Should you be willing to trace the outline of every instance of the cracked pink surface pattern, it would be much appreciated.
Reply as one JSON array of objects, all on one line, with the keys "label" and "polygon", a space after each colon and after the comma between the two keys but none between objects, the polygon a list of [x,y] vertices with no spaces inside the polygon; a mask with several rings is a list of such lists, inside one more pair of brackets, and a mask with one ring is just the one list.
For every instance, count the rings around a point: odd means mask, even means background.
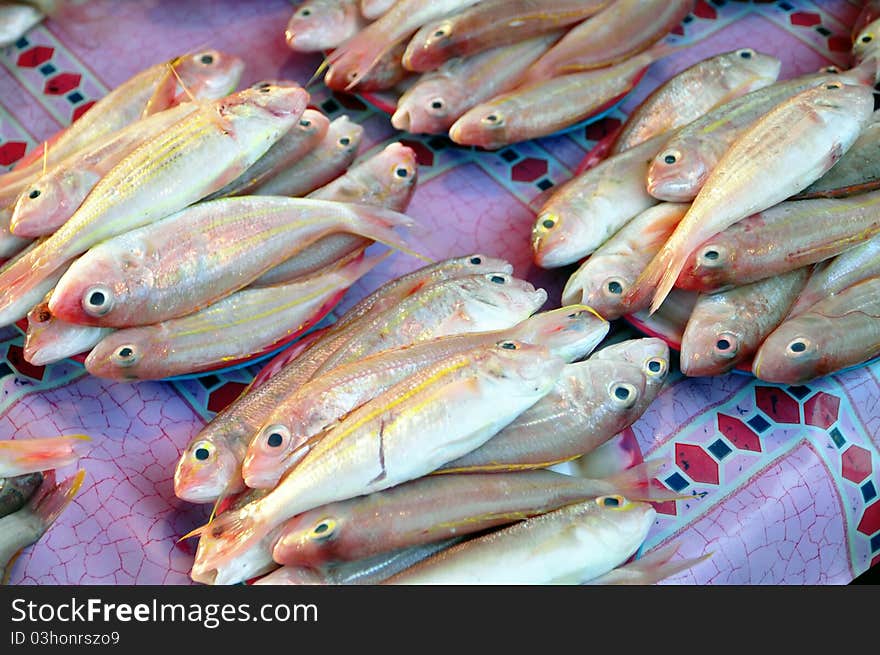
[{"label": "cracked pink surface pattern", "polygon": [[[678,557],[696,557],[712,551],[712,558],[669,580],[666,584],[841,584],[864,571],[878,555],[871,541],[877,535],[856,529],[866,512],[880,501],[869,490],[880,491],[880,366],[876,364],[811,383],[806,391],[777,389],[802,407],[821,391],[840,400],[837,416],[829,428],[779,423],[757,405],[754,379],[737,373],[710,379],[686,379],[673,369],[666,387],[633,427],[595,455],[610,472],[645,457],[664,461],[658,480],[680,484],[691,498],[661,507],[644,549],[675,541],[682,544]],[[178,383],[115,383],[87,377],[69,361],[35,373],[0,373],[0,439],[86,433],[94,439],[80,465],[88,474],[79,495],[39,543],[25,550],[12,569],[12,584],[188,584],[195,543],[176,539],[205,521],[209,508],[181,502],[173,494],[172,477],[179,453],[213,413],[207,407],[211,395],[228,383],[245,384],[260,367],[256,366]],[[326,111],[335,117],[345,112],[366,127],[361,152],[372,152],[401,137],[420,144],[431,163],[422,162],[417,189],[408,212],[419,224],[410,231],[410,244],[433,259],[478,252],[510,260],[517,273],[550,292],[549,308],[557,305],[567,271],[544,271],[532,265],[528,239],[536,204],[544,190],[538,181],[512,180],[512,167],[529,157],[547,162],[546,180],[557,186],[566,180],[595,141],[583,127],[510,148],[513,158],[394,132],[386,116],[365,105],[345,103]],[[29,46],[56,47],[54,62],[83,75],[86,99],[120,83],[137,70],[185,51],[211,47],[232,52],[247,61],[242,86],[260,79],[288,77],[306,83],[321,57],[291,53],[283,43],[283,28],[292,10],[283,0],[256,3],[147,1],[132,4],[96,0],[83,6],[79,20],[49,21],[28,34]],[[776,4],[728,3],[716,9],[717,19],[695,18],[674,41],[696,43],[653,65],[641,86],[609,116],[620,119],[659,83],[705,56],[747,46],[781,57],[784,77],[847,59],[813,28],[795,26]],[[20,81],[39,72],[18,70],[16,48],[0,52],[0,144],[14,140],[31,146],[65,124],[54,117],[65,107],[63,97],[45,97]],[[833,36],[845,35],[858,9],[846,0],[789,0],[795,11],[816,13]],[[397,253],[354,285],[338,307],[341,312],[385,281],[419,267],[420,261]],[[718,484],[708,482],[698,466],[679,468],[675,450],[682,445],[718,464]],[[844,453],[855,445],[869,453],[871,473],[857,482],[843,477]],[[735,438],[718,430],[718,413],[738,418],[761,448],[756,452],[738,447]],[[18,331],[0,333],[0,356],[22,343]],[[320,83],[309,87],[315,106],[334,98]]]}]

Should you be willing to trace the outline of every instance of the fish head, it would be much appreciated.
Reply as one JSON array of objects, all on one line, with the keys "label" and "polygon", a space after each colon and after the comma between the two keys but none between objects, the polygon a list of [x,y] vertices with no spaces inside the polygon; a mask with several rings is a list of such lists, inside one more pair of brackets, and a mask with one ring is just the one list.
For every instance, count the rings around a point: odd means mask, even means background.
[{"label": "fish head", "polygon": [[591,359],[598,359],[619,360],[637,365],[650,385],[659,386],[664,382],[669,371],[669,359],[670,355],[669,346],[661,339],[654,337],[630,339],[606,347],[593,354]]},{"label": "fish head", "polygon": [[98,245],[74,261],[58,282],[49,300],[48,307],[53,315],[65,321],[86,325],[121,325],[141,306],[149,301],[149,294],[155,283],[155,275],[147,263],[151,256],[145,246],[130,238],[128,243],[120,247],[108,241]]},{"label": "fish head", "polygon": [[830,355],[820,349],[818,339],[814,336],[817,329],[827,328],[822,322],[817,324],[808,313],[784,322],[766,338],[759,348],[753,360],[752,369],[754,376],[761,380],[789,384],[799,384],[807,382],[837,368],[822,361]]},{"label": "fish head", "polygon": [[[850,146],[862,129],[871,119],[874,109],[874,90],[872,86],[864,84],[850,83],[843,79],[836,79],[821,82],[816,86],[804,92],[803,95],[817,112],[824,124],[836,127],[839,132],[848,133],[849,138],[846,147]],[[846,149],[838,147],[839,152],[835,152],[829,166],[836,162]]]},{"label": "fish head", "polygon": [[556,268],[577,262],[590,253],[584,251],[583,243],[594,240],[589,233],[589,226],[575,217],[548,204],[539,213],[531,231],[531,243],[534,262],[543,268]]},{"label": "fish head", "polygon": [[527,396],[537,393],[546,393],[550,391],[566,365],[563,359],[552,354],[547,347],[510,339],[504,339],[497,342],[485,351],[485,359],[482,371],[488,379],[505,383],[513,378],[517,383],[510,392],[517,395],[521,394]]},{"label": "fish head", "polygon": [[718,315],[712,316],[709,311],[703,316],[694,316],[689,320],[682,339],[680,358],[681,372],[690,377],[720,375],[730,371],[741,359],[747,343],[743,328],[744,324],[741,318],[732,320],[730,316]]},{"label": "fish head", "polygon": [[24,359],[34,365],[39,366],[54,362],[88,350],[109,332],[109,329],[75,324],[57,319],[50,310],[48,300],[50,293],[45,299],[33,307],[27,315],[27,328],[23,350]]},{"label": "fish head", "polygon": [[595,504],[597,515],[600,519],[596,527],[601,534],[597,535],[593,532],[592,537],[599,537],[602,543],[627,544],[629,549],[635,552],[644,541],[656,518],[656,510],[649,502],[633,501],[623,496],[614,494],[601,496],[589,501]]},{"label": "fish head", "polygon": [[285,41],[291,49],[302,52],[318,52],[335,48],[349,36],[357,31],[361,22],[356,3],[325,0],[308,0],[300,4],[290,18],[285,31]]},{"label": "fish head", "polygon": [[591,307],[602,316],[610,321],[631,312],[624,300],[625,295],[635,282],[640,272],[635,270],[626,256],[614,254],[599,256],[593,253],[576,272],[569,277],[562,294],[562,301],[566,303],[582,303]]},{"label": "fish head", "polygon": [[233,92],[240,80],[245,66],[243,59],[231,54],[212,49],[209,49],[181,57],[174,65],[174,69],[184,89],[197,99],[208,100],[213,100],[221,98]]},{"label": "fish head", "polygon": [[646,187],[648,192],[657,199],[674,202],[688,202],[694,199],[712,169],[698,147],[692,147],[689,139],[681,139],[669,145],[659,152],[649,166]]},{"label": "fish head", "polygon": [[292,417],[275,414],[253,435],[242,463],[242,476],[247,487],[262,489],[274,487],[289,468],[307,453],[307,438],[294,427],[299,423]]},{"label": "fish head", "polygon": [[852,48],[852,54],[856,63],[859,63],[871,55],[876,54],[880,37],[880,18],[867,25],[861,30],[854,40]]},{"label": "fish head", "polygon": [[109,334],[94,347],[84,361],[87,372],[97,377],[128,380],[150,379],[151,365],[162,361],[165,357],[167,348],[159,341],[154,341],[148,328],[126,328]]},{"label": "fish head", "polygon": [[247,88],[228,96],[217,102],[218,123],[227,131],[231,128],[238,140],[244,142],[251,140],[265,142],[267,133],[280,135],[285,133],[301,118],[309,99],[309,93],[300,87],[278,86],[270,84],[256,88]]},{"label": "fish head", "polygon": [[485,329],[504,329],[510,326],[512,320],[515,323],[525,319],[536,311],[546,302],[548,295],[544,289],[536,288],[529,282],[515,277],[508,273],[495,272],[461,278],[454,281],[464,305],[466,313],[475,324],[485,325]]},{"label": "fish head", "polygon": [[100,177],[85,168],[57,169],[39,178],[23,190],[16,201],[10,221],[10,231],[20,236],[39,236],[52,233],[72,215]]},{"label": "fish head", "polygon": [[463,87],[454,88],[443,75],[428,79],[423,79],[404,93],[399,100],[391,121],[395,128],[417,134],[423,133],[430,134],[446,132],[462,113],[461,108]]},{"label": "fish head", "polygon": [[446,263],[450,270],[461,271],[460,277],[465,277],[473,275],[497,273],[512,274],[514,269],[513,265],[505,260],[489,256],[482,253],[473,253],[461,257],[449,259]]},{"label": "fish head", "polygon": [[364,132],[364,128],[346,115],[341,115],[335,119],[330,123],[324,139],[340,157],[353,157],[360,147]]},{"label": "fish head", "polygon": [[205,426],[181,454],[176,467],[174,477],[175,496],[183,500],[194,503],[203,503],[212,502],[225,495],[239,492],[245,489],[241,475],[241,465],[232,444],[242,442],[247,429],[241,422],[224,420],[221,414]]},{"label": "fish head", "polygon": [[284,523],[281,536],[276,540],[272,550],[272,560],[287,566],[306,566],[315,567],[330,563],[338,558],[337,546],[345,530],[347,516],[342,510],[343,503],[330,503],[319,508],[301,513]]},{"label": "fish head", "polygon": [[590,306],[574,304],[549,311],[537,313],[511,329],[510,334],[512,338],[523,342],[547,347],[551,353],[569,362],[579,359],[590,353],[607,334],[611,325]]},{"label": "fish head", "polygon": [[275,530],[258,543],[231,557],[221,559],[219,564],[213,563],[219,547],[219,541],[207,532],[200,536],[190,575],[195,582],[211,585],[228,585],[241,583],[274,570],[279,566],[271,560],[270,542],[275,540]]},{"label": "fish head", "polygon": [[330,123],[329,118],[321,112],[313,109],[307,108],[302,115],[294,128],[301,136],[299,137],[310,141],[321,138],[327,133]]},{"label": "fish head", "polygon": [[717,287],[724,283],[725,273],[735,265],[737,252],[714,238],[701,245],[689,256],[676,284],[679,288],[693,290],[709,289]]},{"label": "fish head", "polygon": [[412,148],[396,142],[385,147],[381,152],[365,161],[359,177],[372,200],[369,204],[378,204],[399,211],[405,210],[415,190],[418,173],[418,165],[415,152]]},{"label": "fish head", "polygon": [[421,72],[433,70],[437,68],[444,62],[451,58],[454,30],[454,22],[448,18],[424,25],[410,40],[402,59],[404,66],[409,70]]},{"label": "fish head", "polygon": [[758,52],[750,48],[743,48],[725,55],[725,67],[722,76],[722,82],[727,88],[736,89],[743,89],[747,92],[770,84],[776,81],[781,71],[781,60],[775,57]]},{"label": "fish head", "polygon": [[454,122],[449,130],[449,136],[452,141],[460,145],[478,146],[487,149],[498,149],[516,139],[512,138],[509,128],[511,112],[504,102],[491,101],[472,108]]}]

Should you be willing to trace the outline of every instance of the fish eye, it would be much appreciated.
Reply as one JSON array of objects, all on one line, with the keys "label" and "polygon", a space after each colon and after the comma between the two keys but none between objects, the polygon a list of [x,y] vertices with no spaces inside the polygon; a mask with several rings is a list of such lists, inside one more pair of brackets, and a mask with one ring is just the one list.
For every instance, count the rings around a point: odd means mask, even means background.
[{"label": "fish eye", "polygon": [[404,179],[408,177],[409,176],[409,172],[406,168],[402,167],[398,167],[395,171],[395,175],[400,178]]},{"label": "fish eye", "polygon": [[136,350],[134,345],[128,344],[130,345],[124,345],[117,349],[115,353],[112,356],[113,362],[122,367],[130,367],[137,363],[140,357]]},{"label": "fish eye", "polygon": [[346,146],[350,145],[351,141],[350,137],[341,137],[338,142],[341,146]]},{"label": "fish eye", "polygon": [[284,425],[272,425],[264,430],[265,440],[266,446],[273,451],[275,451],[288,443],[290,438],[290,432]]},{"label": "fish eye", "polygon": [[357,79],[360,73],[356,70],[351,70],[346,76],[349,81],[353,81]]},{"label": "fish eye", "polygon": [[720,254],[717,250],[712,249],[705,251],[704,255],[705,259],[707,259],[711,261],[715,261],[719,259]]},{"label": "fish eye", "polygon": [[501,126],[504,124],[504,120],[503,116],[498,113],[491,113],[484,117],[481,121],[482,123],[497,127],[497,126]]},{"label": "fish eye", "polygon": [[205,54],[200,57],[201,64],[202,63],[208,65],[212,64],[214,61],[214,57],[210,54]]},{"label": "fish eye", "polygon": [[106,315],[113,308],[113,295],[111,290],[105,285],[95,285],[86,289],[83,296],[82,305],[84,311],[91,316],[98,317]]},{"label": "fish eye", "polygon": [[655,375],[660,375],[665,374],[667,364],[665,360],[660,358],[652,358],[646,363],[646,367],[649,373]]},{"label": "fish eye", "polygon": [[609,495],[607,496],[603,496],[596,498],[596,502],[600,507],[612,509],[618,509],[623,507],[626,503],[626,499],[619,495]]},{"label": "fish eye", "polygon": [[631,408],[635,403],[638,396],[638,391],[633,385],[626,383],[614,383],[610,388],[611,394],[614,402],[624,408]]},{"label": "fish eye", "polygon": [[41,194],[41,191],[38,189],[33,189],[28,195],[29,199],[34,199],[38,198]]},{"label": "fish eye", "polygon": [[729,358],[735,356],[738,350],[738,341],[734,335],[727,333],[721,333],[715,343],[715,350],[718,355]]},{"label": "fish eye", "polygon": [[503,276],[497,275],[493,275],[489,278],[492,283],[502,285],[500,284],[505,284],[506,280]]},{"label": "fish eye", "polygon": [[796,354],[801,354],[805,352],[809,346],[809,342],[805,339],[800,337],[789,343],[788,348],[789,352]]},{"label": "fish eye", "polygon": [[824,88],[827,90],[835,90],[840,89],[842,88],[842,84],[838,82],[831,82],[833,83],[826,84]]},{"label": "fish eye", "polygon": [[552,219],[548,218],[542,221],[541,224],[544,228],[549,230],[554,228],[556,224],[556,221]]},{"label": "fish eye", "polygon": [[609,293],[614,295],[618,295],[622,294],[623,290],[623,286],[619,280],[615,279],[611,279],[606,283],[606,288]]},{"label": "fish eye", "polygon": [[48,309],[48,305],[42,305],[36,313],[35,318],[36,322],[40,323],[44,323],[49,321],[52,317],[51,313]]},{"label": "fish eye", "polygon": [[334,533],[338,523],[333,518],[324,518],[315,525],[311,532],[310,537],[314,539],[323,540],[329,539]]},{"label": "fish eye", "polygon": [[516,343],[509,341],[503,341],[498,344],[502,349],[511,350],[516,350],[520,347]]},{"label": "fish eye", "polygon": [[299,11],[299,16],[302,17],[306,18],[310,16],[312,12],[310,8],[308,7],[304,7]]},{"label": "fish eye", "polygon": [[478,265],[482,263],[482,259],[479,257],[472,257],[469,261],[471,262],[470,263],[474,265]]},{"label": "fish eye", "polygon": [[860,40],[863,43],[867,43],[871,42],[873,37],[869,34],[865,34],[867,35],[862,36]]},{"label": "fish eye", "polygon": [[751,59],[754,54],[754,51],[750,49],[743,49],[745,50],[740,50],[738,54],[743,59]]},{"label": "fish eye", "polygon": [[269,86],[262,86],[259,88],[259,92],[264,93],[268,93],[271,91],[271,87]]},{"label": "fish eye", "polygon": [[442,38],[448,35],[448,28],[444,27],[441,27],[436,30],[433,34],[434,39],[435,38]]},{"label": "fish eye", "polygon": [[665,164],[670,165],[675,164],[681,157],[680,152],[674,150],[666,152],[662,155],[662,159]]},{"label": "fish eye", "polygon": [[306,119],[302,119],[299,121],[299,125],[303,127],[309,127],[313,124],[310,120]]},{"label": "fish eye", "polygon": [[214,451],[214,446],[209,442],[203,441],[195,444],[192,451],[195,459],[200,461],[204,461],[210,458]]}]

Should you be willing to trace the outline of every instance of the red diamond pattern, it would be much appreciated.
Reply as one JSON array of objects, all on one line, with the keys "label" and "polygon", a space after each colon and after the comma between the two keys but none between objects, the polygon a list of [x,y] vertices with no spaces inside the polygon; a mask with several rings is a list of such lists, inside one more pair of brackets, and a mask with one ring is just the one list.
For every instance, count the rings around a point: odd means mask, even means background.
[{"label": "red diamond pattern", "polygon": [[844,452],[842,456],[842,473],[843,477],[855,483],[858,483],[865,479],[872,472],[871,456],[870,452],[858,446],[853,445]]},{"label": "red diamond pattern", "polygon": [[876,501],[866,509],[858,526],[858,531],[867,535],[871,535],[880,530],[880,501]]},{"label": "red diamond pattern", "polygon": [[548,164],[546,160],[534,158],[527,158],[514,165],[511,170],[511,180],[519,182],[531,182],[547,174],[548,168]]},{"label": "red diamond pattern", "polygon": [[670,501],[656,502],[651,503],[657,513],[672,516],[676,516],[677,514],[676,502],[673,500],[668,500]]},{"label": "red diamond pattern", "polygon": [[702,483],[717,485],[719,481],[718,463],[698,445],[676,443],[675,451],[677,464],[692,480]]},{"label": "red diamond pattern", "polygon": [[76,108],[73,113],[72,118],[73,121],[77,120],[81,116],[89,109],[94,105],[96,101],[92,100]]},{"label": "red diamond pattern", "polygon": [[779,388],[774,387],[756,386],[755,388],[756,402],[759,408],[766,414],[778,423],[792,424],[796,424],[800,422],[799,406],[796,400]]},{"label": "red diamond pattern", "polygon": [[415,152],[418,164],[425,166],[432,166],[434,161],[434,153],[423,143],[419,141],[400,139],[400,143],[410,148]]},{"label": "red diamond pattern", "polygon": [[42,380],[45,368],[44,366],[35,366],[31,364],[24,359],[22,346],[10,345],[7,354],[7,361],[21,374],[36,380]]},{"label": "red diamond pattern", "polygon": [[705,2],[705,0],[699,0],[696,5],[693,14],[702,19],[713,20],[717,19],[717,13],[714,7]]},{"label": "red diamond pattern", "polygon": [[840,403],[840,399],[825,392],[819,392],[804,403],[804,419],[805,423],[825,429],[829,428],[837,421]]},{"label": "red diamond pattern", "polygon": [[17,62],[18,67],[32,68],[40,65],[52,58],[54,52],[53,48],[45,46],[37,46],[19,54]]},{"label": "red diamond pattern", "polygon": [[44,93],[51,95],[62,95],[70,91],[78,86],[81,80],[81,75],[76,73],[61,73],[46,81],[44,89]]},{"label": "red diamond pattern", "polygon": [[10,141],[0,146],[0,165],[6,166],[10,165],[18,160],[24,155],[26,148],[26,144],[22,142]]},{"label": "red diamond pattern", "polygon": [[740,450],[745,450],[755,452],[762,452],[761,442],[757,434],[744,423],[738,419],[734,417],[719,413],[717,417],[719,431]]},{"label": "red diamond pattern", "polygon": [[821,23],[821,17],[817,14],[809,12],[795,12],[790,15],[790,21],[793,25],[805,27],[812,27]]},{"label": "red diamond pattern", "polygon": [[229,382],[211,392],[207,405],[207,409],[214,412],[219,412],[240,396],[241,392],[245,389],[247,385],[243,383],[233,382]]}]

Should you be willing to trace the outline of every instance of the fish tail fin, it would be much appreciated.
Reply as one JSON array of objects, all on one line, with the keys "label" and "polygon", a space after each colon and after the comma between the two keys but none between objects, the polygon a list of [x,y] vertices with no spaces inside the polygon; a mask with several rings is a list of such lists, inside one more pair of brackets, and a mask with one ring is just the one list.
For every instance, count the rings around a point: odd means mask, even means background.
[{"label": "fish tail fin", "polygon": [[586,583],[590,585],[651,585],[691,568],[712,556],[712,552],[700,557],[683,559],[673,562],[672,558],[677,554],[681,543],[669,545],[655,550],[634,561],[613,570]]},{"label": "fish tail fin", "polygon": [[58,484],[47,484],[48,480],[44,480],[39,492],[29,503],[29,508],[40,521],[44,528],[48,528],[61,514],[77,494],[82,485],[86,471],[81,468],[77,473]]},{"label": "fish tail fin", "polygon": [[653,485],[654,479],[665,462],[659,458],[648,461],[607,477],[603,479],[614,486],[617,492],[631,500],[636,500],[654,502],[660,502],[690,498],[690,496],[674,492],[662,487]]},{"label": "fish tail fin", "polygon": [[80,458],[84,453],[84,442],[90,438],[83,435],[70,435],[53,438],[31,440],[25,439],[8,442],[8,450],[12,460],[25,472],[33,472],[53,469],[68,465]]},{"label": "fish tail fin", "polygon": [[667,241],[643,271],[626,295],[623,301],[630,307],[644,306],[648,297],[653,292],[650,308],[650,314],[655,313],[672,289],[679,275],[685,266],[690,250],[680,244],[685,240],[674,233]]},{"label": "fish tail fin", "polygon": [[227,512],[216,517],[214,521],[193,531],[181,539],[187,538],[196,534],[202,535],[211,540],[211,552],[202,563],[205,568],[217,568],[237,555],[245,551],[267,535],[272,528],[254,516],[251,506],[247,505],[237,511]]},{"label": "fish tail fin", "polygon": [[396,233],[393,228],[398,227],[411,228],[415,223],[411,217],[395,211],[381,208],[363,206],[361,211],[357,212],[358,219],[356,225],[352,227],[356,234],[373,240],[394,249],[428,263],[433,263],[431,259],[414,251],[407,243],[405,239]]}]

